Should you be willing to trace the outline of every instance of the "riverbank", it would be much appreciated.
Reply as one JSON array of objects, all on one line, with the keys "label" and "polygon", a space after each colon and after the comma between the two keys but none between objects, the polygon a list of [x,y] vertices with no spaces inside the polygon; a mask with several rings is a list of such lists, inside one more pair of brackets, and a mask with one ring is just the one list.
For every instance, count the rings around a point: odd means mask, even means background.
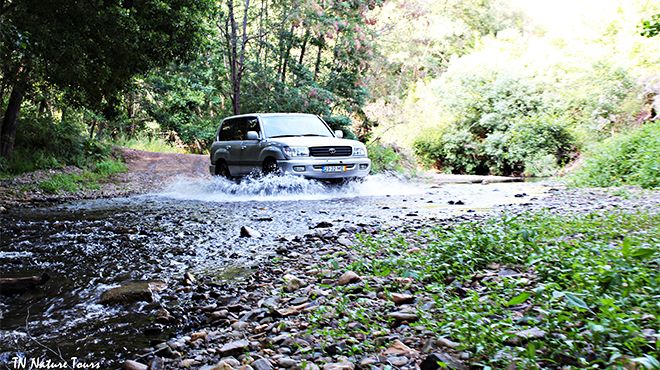
[{"label": "riverbank", "polygon": [[[554,368],[568,365],[579,367],[593,365],[639,367],[658,362],[653,356],[658,329],[654,300],[659,288],[647,279],[657,272],[659,230],[657,209],[660,199],[657,193],[635,189],[607,190],[556,190],[541,203],[503,207],[490,214],[472,214],[385,229],[363,226],[336,228],[331,223],[305,235],[279,241],[275,254],[248,278],[232,283],[236,295],[200,300],[195,310],[207,320],[193,331],[148,349],[146,355],[135,360],[167,367],[211,369],[364,369],[373,368],[424,369],[488,367]],[[196,276],[193,290],[212,297],[215,289],[205,276]]]}]

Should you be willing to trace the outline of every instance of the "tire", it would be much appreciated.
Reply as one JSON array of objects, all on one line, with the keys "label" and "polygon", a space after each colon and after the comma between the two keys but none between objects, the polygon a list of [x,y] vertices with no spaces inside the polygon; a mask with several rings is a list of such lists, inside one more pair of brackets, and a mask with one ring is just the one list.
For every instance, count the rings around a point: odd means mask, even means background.
[{"label": "tire", "polygon": [[216,163],[216,175],[221,176],[228,179],[231,179],[232,177],[230,173],[227,165],[226,162],[225,162],[221,160]]},{"label": "tire", "polygon": [[262,165],[262,173],[265,175],[275,174],[276,175],[281,175],[282,171],[281,170],[277,164],[276,160],[272,158],[265,159]]}]

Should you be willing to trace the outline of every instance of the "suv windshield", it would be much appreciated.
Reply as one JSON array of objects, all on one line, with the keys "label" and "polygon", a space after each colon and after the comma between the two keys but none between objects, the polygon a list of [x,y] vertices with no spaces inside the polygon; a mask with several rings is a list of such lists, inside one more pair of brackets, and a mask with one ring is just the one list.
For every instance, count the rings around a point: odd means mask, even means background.
[{"label": "suv windshield", "polygon": [[322,121],[317,116],[298,115],[294,116],[278,116],[262,117],[262,123],[266,137],[270,138],[292,136],[312,136],[333,137],[332,133]]}]

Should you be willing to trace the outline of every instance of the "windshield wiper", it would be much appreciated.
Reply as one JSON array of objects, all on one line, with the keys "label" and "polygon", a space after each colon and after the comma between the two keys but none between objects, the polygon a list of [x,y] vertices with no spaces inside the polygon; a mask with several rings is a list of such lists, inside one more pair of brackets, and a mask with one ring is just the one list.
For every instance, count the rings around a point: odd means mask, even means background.
[{"label": "windshield wiper", "polygon": [[269,136],[269,138],[273,138],[288,137],[298,137],[302,135],[296,135],[288,134],[286,135],[279,135]]},{"label": "windshield wiper", "polygon": [[307,137],[309,136],[322,137],[327,137],[326,135],[316,134],[304,134],[299,136],[303,136]]}]

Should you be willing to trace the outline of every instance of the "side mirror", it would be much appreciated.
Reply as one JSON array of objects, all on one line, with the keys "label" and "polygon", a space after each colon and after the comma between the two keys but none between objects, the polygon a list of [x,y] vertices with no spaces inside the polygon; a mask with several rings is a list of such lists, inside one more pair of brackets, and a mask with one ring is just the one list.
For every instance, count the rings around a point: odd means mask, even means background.
[{"label": "side mirror", "polygon": [[246,139],[249,140],[259,140],[259,134],[255,131],[248,131],[246,135]]},{"label": "side mirror", "polygon": [[339,138],[343,138],[344,136],[343,131],[339,130],[336,130],[334,131],[335,137]]}]

